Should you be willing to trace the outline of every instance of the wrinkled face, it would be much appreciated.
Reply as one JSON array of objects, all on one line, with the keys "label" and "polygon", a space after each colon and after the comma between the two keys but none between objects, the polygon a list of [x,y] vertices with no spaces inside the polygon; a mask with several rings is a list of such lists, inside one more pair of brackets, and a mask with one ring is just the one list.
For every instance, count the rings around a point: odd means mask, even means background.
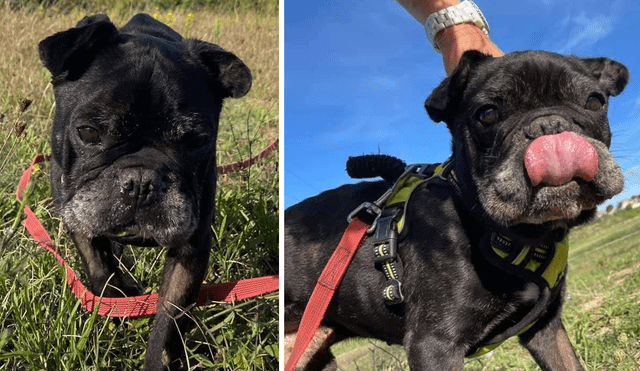
[{"label": "wrinkled face", "polygon": [[624,65],[605,59],[589,60],[570,58],[543,52],[513,53],[502,58],[491,58],[476,54],[466,54],[457,71],[434,91],[425,104],[430,115],[437,121],[446,121],[453,135],[454,156],[469,163],[469,174],[477,193],[477,199],[488,217],[501,225],[510,226],[523,223],[538,224],[549,222],[564,225],[622,190],[623,178],[619,168],[609,150],[611,135],[607,118],[608,101],[610,96],[618,94],[626,84],[629,75]]},{"label": "wrinkled face", "polygon": [[215,145],[219,116],[224,98],[245,96],[251,86],[251,72],[239,58],[216,45],[193,39],[185,39],[165,25],[140,13],[119,31],[105,15],[86,17],[73,28],[53,35],[41,41],[38,48],[41,61],[51,73],[56,103],[56,114],[53,125],[51,181],[54,202],[67,228],[80,240],[90,240],[99,235],[121,240],[125,234],[134,237],[122,242],[142,241],[169,247],[183,246],[199,230],[209,227],[213,215],[216,173]]},{"label": "wrinkled face", "polygon": [[53,137],[54,159],[61,168],[58,178],[52,178],[57,206],[67,227],[72,231],[88,237],[101,236],[136,235],[154,239],[161,246],[183,245],[194,231],[201,216],[211,221],[212,199],[207,197],[203,205],[202,195],[213,195],[215,183],[215,144],[218,117],[223,99],[211,95],[206,84],[206,72],[183,62],[179,66],[171,59],[179,57],[156,49],[124,44],[112,51],[118,58],[109,58],[109,63],[98,62],[87,71],[82,79],[56,88],[57,111]]}]

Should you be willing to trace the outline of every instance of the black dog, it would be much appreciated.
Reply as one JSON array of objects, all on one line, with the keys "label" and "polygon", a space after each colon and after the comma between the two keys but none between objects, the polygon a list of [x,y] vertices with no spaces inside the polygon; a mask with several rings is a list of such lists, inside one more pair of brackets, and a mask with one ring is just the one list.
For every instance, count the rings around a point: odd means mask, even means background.
[{"label": "black dog", "polygon": [[212,239],[210,227],[213,218],[216,181],[216,141],[219,116],[224,98],[243,96],[250,90],[252,80],[250,70],[234,55],[213,44],[193,39],[184,39],[169,27],[144,14],[139,14],[118,30],[105,15],[86,17],[73,28],[46,38],[39,45],[40,58],[52,75],[56,104],[52,135],[52,159],[51,178],[54,202],[83,259],[93,293],[108,296],[138,295],[140,289],[127,281],[118,268],[114,253],[122,250],[124,244],[167,247],[168,251],[154,327],[146,353],[145,370],[165,369],[180,352],[180,334],[187,326],[187,316],[178,315],[196,299],[206,272]]},{"label": "black dog", "polygon": [[[305,369],[333,368],[336,364],[327,346],[336,341],[355,336],[374,337],[406,347],[411,370],[463,370],[463,358],[511,332],[517,335],[543,370],[582,370],[560,318],[567,266],[561,264],[548,286],[539,275],[527,273],[497,255],[515,245],[532,252],[525,255],[531,264],[546,259],[548,251],[562,251],[560,243],[571,228],[593,218],[597,205],[623,190],[623,177],[608,148],[612,139],[607,117],[608,97],[618,95],[628,83],[628,71],[622,64],[605,58],[582,59],[543,52],[525,52],[494,58],[475,52],[466,52],[455,72],[438,86],[426,101],[427,112],[434,121],[445,121],[453,137],[449,176],[419,184],[406,205],[403,234],[399,238],[397,253],[403,266],[402,290],[404,302],[386,305],[381,294],[387,280],[375,267],[371,235],[359,249],[331,303],[315,341],[299,365]],[[348,185],[322,193],[285,210],[285,329],[289,351],[303,312],[317,279],[347,226],[346,216],[364,201],[373,202],[390,187],[383,181]],[[532,321],[522,322],[534,313]],[[540,247],[536,252],[526,246]]]}]

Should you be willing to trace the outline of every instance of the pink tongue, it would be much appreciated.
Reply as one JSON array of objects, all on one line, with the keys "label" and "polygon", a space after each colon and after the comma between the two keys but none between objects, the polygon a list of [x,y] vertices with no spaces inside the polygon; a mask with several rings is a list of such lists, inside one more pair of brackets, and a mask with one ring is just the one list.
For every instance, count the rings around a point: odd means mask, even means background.
[{"label": "pink tongue", "polygon": [[525,150],[524,163],[533,187],[542,183],[553,186],[558,186],[566,184],[576,177],[589,181],[594,180],[598,167],[598,155],[594,146],[581,136],[571,132],[564,132],[559,134],[542,136],[534,140]]}]

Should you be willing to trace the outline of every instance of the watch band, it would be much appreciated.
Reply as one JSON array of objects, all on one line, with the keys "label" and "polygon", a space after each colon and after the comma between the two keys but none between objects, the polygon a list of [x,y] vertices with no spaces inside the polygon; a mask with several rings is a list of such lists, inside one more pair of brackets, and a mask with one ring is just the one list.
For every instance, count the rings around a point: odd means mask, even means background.
[{"label": "watch band", "polygon": [[470,0],[465,0],[458,4],[440,10],[429,15],[424,25],[426,31],[427,37],[437,52],[440,52],[435,40],[436,35],[441,31],[448,27],[458,24],[465,23],[472,23],[479,27],[489,37],[490,28],[486,19],[476,4]]}]

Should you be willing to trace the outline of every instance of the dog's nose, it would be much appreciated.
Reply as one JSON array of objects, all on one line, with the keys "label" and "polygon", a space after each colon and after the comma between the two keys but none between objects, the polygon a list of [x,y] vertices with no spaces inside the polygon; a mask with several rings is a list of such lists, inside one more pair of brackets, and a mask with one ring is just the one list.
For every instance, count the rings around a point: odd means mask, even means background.
[{"label": "dog's nose", "polygon": [[525,135],[530,139],[535,139],[544,135],[552,135],[561,133],[569,130],[570,126],[569,122],[561,116],[557,115],[551,115],[547,116],[539,117],[532,121],[528,128],[525,131]]},{"label": "dog's nose", "polygon": [[122,198],[125,204],[137,207],[144,206],[152,202],[157,196],[159,185],[159,179],[155,172],[144,169],[135,168],[133,169],[125,169],[121,175],[120,180]]}]

